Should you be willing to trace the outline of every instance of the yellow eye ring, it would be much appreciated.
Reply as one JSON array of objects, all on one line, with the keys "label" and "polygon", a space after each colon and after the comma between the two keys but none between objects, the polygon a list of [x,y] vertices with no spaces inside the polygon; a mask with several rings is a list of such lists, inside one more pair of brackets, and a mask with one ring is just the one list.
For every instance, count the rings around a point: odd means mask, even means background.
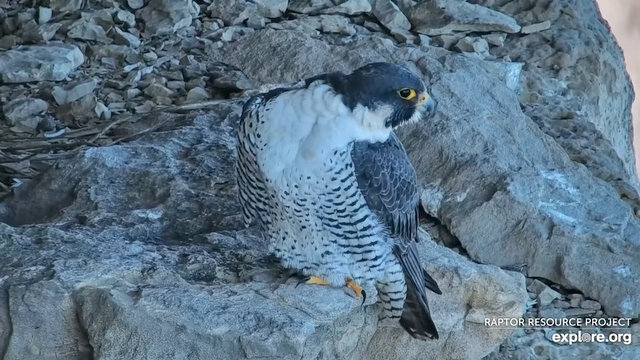
[{"label": "yellow eye ring", "polygon": [[412,100],[417,97],[417,92],[413,89],[407,88],[403,88],[399,90],[398,91],[398,95],[402,98],[406,100]]}]

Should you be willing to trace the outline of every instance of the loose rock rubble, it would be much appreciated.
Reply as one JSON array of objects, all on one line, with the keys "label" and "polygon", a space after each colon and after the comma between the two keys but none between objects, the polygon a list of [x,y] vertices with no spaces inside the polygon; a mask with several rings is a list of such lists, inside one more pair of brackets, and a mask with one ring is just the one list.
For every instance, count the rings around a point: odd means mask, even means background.
[{"label": "loose rock rubble", "polygon": [[[602,358],[640,358],[639,346],[589,343],[567,346],[552,342],[553,329],[487,329],[482,322],[489,316],[635,318],[640,312],[637,276],[640,250],[640,202],[630,137],[630,84],[623,70],[622,56],[591,1],[461,0],[177,0],[32,1],[6,0],[0,4],[0,220],[0,252],[0,298],[0,353],[5,359],[54,358],[64,350],[66,358],[144,358],[179,357],[216,358],[222,345],[227,356],[274,358],[405,358],[526,359]],[[429,78],[441,112],[434,122],[399,131],[423,182],[422,203],[431,220],[423,223],[437,244],[424,234],[420,252],[446,294],[429,301],[443,337],[438,342],[416,343],[396,329],[378,327],[375,307],[358,307],[340,291],[296,290],[277,273],[282,269],[263,253],[259,237],[240,228],[233,176],[233,132],[243,100],[252,93],[328,71],[347,71],[372,61],[402,62]],[[129,348],[123,331],[141,347]],[[638,336],[638,324],[624,330]],[[51,311],[38,308],[41,303],[53,304]],[[588,330],[610,334],[611,329],[600,328]],[[601,44],[601,52],[585,44]]]}]

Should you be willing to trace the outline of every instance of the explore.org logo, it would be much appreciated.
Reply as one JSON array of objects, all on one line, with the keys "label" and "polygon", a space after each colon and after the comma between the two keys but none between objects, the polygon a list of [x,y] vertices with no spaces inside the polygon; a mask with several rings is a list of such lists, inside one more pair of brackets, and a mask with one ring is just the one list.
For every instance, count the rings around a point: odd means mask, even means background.
[{"label": "explore.org logo", "polygon": [[632,318],[550,318],[534,317],[528,318],[514,317],[494,317],[484,319],[484,325],[489,328],[500,329],[549,329],[553,331],[549,332],[545,331],[547,339],[559,344],[592,343],[618,343],[628,345],[632,343],[633,339],[630,327]]},{"label": "explore.org logo", "polygon": [[627,345],[631,344],[632,340],[632,333],[610,333],[606,335],[602,333],[584,333],[580,330],[575,333],[555,333],[551,336],[551,340],[556,343],[563,344],[584,343],[596,342],[601,343],[621,343]]}]

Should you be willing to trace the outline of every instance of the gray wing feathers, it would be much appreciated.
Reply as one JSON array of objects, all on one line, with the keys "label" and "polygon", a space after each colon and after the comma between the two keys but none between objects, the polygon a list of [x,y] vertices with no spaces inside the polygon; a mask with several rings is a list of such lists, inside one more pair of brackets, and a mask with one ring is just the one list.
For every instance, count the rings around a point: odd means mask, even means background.
[{"label": "gray wing feathers", "polygon": [[407,295],[401,323],[413,336],[421,338],[438,338],[437,330],[430,317],[425,288],[427,286],[436,293],[440,293],[438,286],[422,267],[419,260],[416,247],[418,219],[418,205],[419,199],[415,172],[402,145],[393,132],[389,139],[383,143],[356,142],[352,151],[352,158],[359,187],[369,206],[387,227],[390,234],[395,240],[394,252],[404,271],[407,282]]}]

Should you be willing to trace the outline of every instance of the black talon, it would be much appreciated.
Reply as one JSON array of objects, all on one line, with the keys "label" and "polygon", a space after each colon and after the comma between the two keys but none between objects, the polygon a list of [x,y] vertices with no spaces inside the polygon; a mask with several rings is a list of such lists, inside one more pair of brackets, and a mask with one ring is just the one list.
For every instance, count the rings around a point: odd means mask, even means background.
[{"label": "black talon", "polygon": [[311,277],[309,276],[305,276],[301,278],[298,282],[295,287],[296,288],[302,283],[304,283],[310,280]]},{"label": "black talon", "polygon": [[363,289],[361,292],[363,300],[362,301],[361,306],[364,305],[364,304],[366,300],[367,294],[366,296],[366,291]]}]

